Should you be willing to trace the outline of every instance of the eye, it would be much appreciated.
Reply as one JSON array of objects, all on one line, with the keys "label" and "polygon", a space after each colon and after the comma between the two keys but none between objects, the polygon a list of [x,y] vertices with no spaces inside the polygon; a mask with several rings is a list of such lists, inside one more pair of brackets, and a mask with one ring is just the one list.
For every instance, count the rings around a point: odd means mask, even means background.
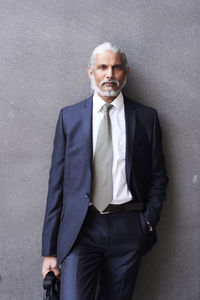
[{"label": "eye", "polygon": [[113,68],[116,70],[123,70],[123,65],[117,64],[119,65],[115,65]]},{"label": "eye", "polygon": [[100,65],[98,68],[98,69],[105,70],[107,68],[106,65]]}]

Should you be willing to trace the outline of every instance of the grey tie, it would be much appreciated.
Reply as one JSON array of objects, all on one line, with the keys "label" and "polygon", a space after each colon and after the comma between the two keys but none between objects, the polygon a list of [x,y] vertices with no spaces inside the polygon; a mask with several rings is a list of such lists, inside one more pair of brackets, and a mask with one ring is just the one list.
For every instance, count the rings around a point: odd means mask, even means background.
[{"label": "grey tie", "polygon": [[113,107],[111,104],[106,103],[103,106],[104,115],[101,122],[99,129],[94,157],[93,168],[93,173],[92,196],[92,202],[95,207],[101,212],[109,205],[113,198],[112,170],[113,154],[112,142],[111,123],[109,114],[109,110]]}]

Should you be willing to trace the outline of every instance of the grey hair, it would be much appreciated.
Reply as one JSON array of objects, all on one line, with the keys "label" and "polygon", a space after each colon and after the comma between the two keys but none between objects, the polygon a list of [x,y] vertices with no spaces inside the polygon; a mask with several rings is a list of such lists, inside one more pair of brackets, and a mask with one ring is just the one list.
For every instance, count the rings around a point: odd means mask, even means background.
[{"label": "grey hair", "polygon": [[104,42],[96,47],[93,51],[91,57],[90,57],[88,66],[94,69],[95,60],[96,58],[96,54],[100,54],[105,52],[106,51],[112,51],[112,52],[120,54],[122,58],[124,65],[125,68],[128,62],[127,61],[126,54],[120,48],[113,45],[109,42]]}]

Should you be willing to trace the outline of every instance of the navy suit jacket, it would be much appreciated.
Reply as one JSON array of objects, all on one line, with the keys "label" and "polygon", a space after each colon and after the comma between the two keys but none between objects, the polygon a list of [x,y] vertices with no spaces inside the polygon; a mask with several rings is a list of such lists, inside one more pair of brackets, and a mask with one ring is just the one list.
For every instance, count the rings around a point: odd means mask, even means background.
[{"label": "navy suit jacket", "polygon": [[[85,218],[90,200],[92,177],[92,160],[93,156],[92,145],[92,109],[93,97],[79,103],[63,108],[60,112],[55,135],[50,174],[46,211],[43,229],[42,248],[42,256],[57,256],[58,263],[59,265],[70,250],[76,239]],[[166,172],[162,147],[162,135],[156,110],[145,106],[130,100],[124,96],[126,132],[126,153],[125,162],[127,184],[135,202],[144,203],[144,210],[139,213],[144,231],[147,227],[146,220],[155,228],[159,220],[162,202],[165,197],[165,190],[168,180]],[[144,254],[148,251],[156,241],[155,229],[151,235],[147,235],[146,244],[144,247]]]}]

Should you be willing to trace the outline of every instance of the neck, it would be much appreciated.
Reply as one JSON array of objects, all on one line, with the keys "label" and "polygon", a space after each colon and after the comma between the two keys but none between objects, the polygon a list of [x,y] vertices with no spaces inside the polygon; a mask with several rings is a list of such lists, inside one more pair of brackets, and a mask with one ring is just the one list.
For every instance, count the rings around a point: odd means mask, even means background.
[{"label": "neck", "polygon": [[115,96],[114,97],[102,96],[101,94],[97,93],[105,102],[110,103],[114,101],[114,98],[115,100],[118,96],[120,92]]}]

